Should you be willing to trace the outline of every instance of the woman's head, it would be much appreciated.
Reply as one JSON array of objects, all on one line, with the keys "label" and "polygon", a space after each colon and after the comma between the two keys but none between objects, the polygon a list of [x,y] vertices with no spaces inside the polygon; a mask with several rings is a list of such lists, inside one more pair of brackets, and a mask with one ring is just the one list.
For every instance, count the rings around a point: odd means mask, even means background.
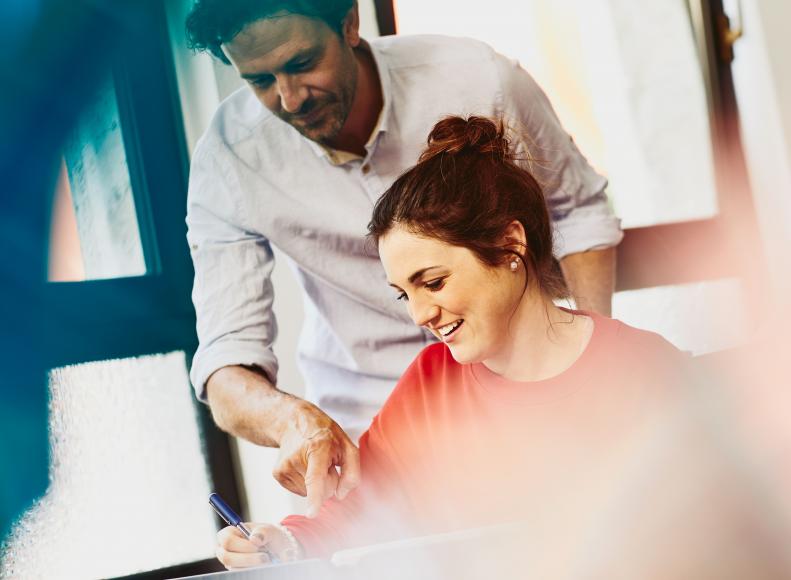
[{"label": "woman's head", "polygon": [[497,347],[510,319],[526,290],[545,298],[566,297],[566,289],[552,257],[552,229],[541,188],[529,172],[518,166],[503,124],[479,117],[447,117],[434,127],[417,165],[405,172],[383,195],[377,203],[369,227],[369,234],[378,246],[389,280],[409,302],[409,309],[415,323],[429,328],[450,346],[454,356],[462,363],[484,360],[488,351]]}]

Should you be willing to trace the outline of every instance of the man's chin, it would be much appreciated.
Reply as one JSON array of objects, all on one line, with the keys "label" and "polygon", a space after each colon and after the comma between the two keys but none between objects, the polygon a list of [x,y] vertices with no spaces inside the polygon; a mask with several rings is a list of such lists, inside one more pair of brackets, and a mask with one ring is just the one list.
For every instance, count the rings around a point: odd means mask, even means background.
[{"label": "man's chin", "polygon": [[326,122],[316,126],[304,125],[306,126],[300,126],[294,125],[298,132],[307,138],[323,145],[328,145],[337,136],[340,131],[340,127],[335,123],[330,122]]}]

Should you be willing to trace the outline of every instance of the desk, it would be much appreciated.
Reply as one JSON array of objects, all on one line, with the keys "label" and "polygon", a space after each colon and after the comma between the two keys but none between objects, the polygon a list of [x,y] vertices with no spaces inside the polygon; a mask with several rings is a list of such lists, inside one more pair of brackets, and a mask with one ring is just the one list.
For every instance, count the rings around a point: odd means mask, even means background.
[{"label": "desk", "polygon": [[330,561],[314,559],[285,564],[264,566],[252,569],[217,573],[190,577],[190,580],[476,580],[491,578],[502,580],[524,578],[526,556],[524,532],[518,525],[508,524],[402,540],[336,552]]}]

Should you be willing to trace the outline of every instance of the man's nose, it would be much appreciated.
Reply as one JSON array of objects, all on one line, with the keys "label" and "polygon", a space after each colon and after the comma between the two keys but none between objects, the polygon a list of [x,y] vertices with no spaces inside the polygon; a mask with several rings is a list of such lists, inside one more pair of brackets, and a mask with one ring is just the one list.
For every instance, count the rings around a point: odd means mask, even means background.
[{"label": "man's nose", "polygon": [[277,84],[281,107],[286,113],[294,113],[300,110],[308,95],[307,89],[296,79],[290,75],[283,75],[277,79]]}]

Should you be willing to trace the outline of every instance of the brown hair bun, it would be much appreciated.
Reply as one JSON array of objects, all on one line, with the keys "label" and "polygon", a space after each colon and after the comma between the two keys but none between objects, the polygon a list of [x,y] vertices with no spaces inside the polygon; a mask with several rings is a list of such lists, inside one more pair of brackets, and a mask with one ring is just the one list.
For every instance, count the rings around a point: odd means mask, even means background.
[{"label": "brown hair bun", "polygon": [[439,121],[434,127],[427,139],[428,146],[420,156],[419,162],[425,161],[441,154],[456,155],[463,153],[484,154],[494,154],[497,158],[506,159],[510,157],[510,143],[507,137],[504,124],[501,119],[496,123],[488,118],[473,116],[466,118],[455,116],[449,116]]},{"label": "brown hair bun", "polygon": [[[377,243],[394,227],[403,226],[413,233],[468,249],[484,264],[493,268],[502,268],[518,257],[525,266],[525,283],[532,281],[544,296],[560,298],[569,295],[564,280],[555,265],[552,251],[553,231],[540,183],[519,163],[517,152],[511,152],[506,130],[507,122],[501,119],[494,120],[473,116],[467,118],[447,117],[437,123],[428,136],[428,145],[417,164],[403,173],[377,201],[368,228],[371,239]],[[526,239],[524,243],[506,239],[504,235],[515,220],[524,226]],[[514,143],[520,143],[519,136],[514,134]]]}]

